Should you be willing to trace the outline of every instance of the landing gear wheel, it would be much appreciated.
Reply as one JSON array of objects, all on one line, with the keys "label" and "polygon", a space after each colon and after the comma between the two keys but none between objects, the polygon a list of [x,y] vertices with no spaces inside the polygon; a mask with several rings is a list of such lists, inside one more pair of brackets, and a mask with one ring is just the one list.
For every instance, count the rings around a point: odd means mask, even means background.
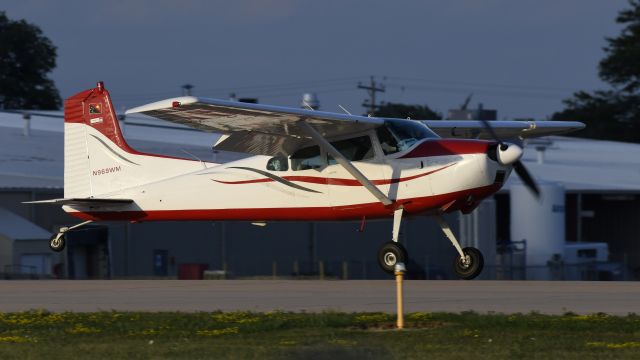
[{"label": "landing gear wheel", "polygon": [[466,257],[462,258],[457,254],[454,260],[454,272],[461,278],[466,280],[470,280],[476,277],[480,274],[483,269],[484,263],[483,255],[478,249],[471,247],[467,247],[462,250]]},{"label": "landing gear wheel", "polygon": [[378,261],[380,266],[384,271],[388,273],[393,274],[395,270],[395,265],[400,262],[407,264],[408,258],[406,249],[399,243],[393,242],[386,242],[380,249],[378,253]]},{"label": "landing gear wheel", "polygon": [[57,233],[53,235],[52,235],[50,239],[49,245],[51,250],[55,252],[61,252],[65,247],[66,243],[66,239],[65,234]]}]

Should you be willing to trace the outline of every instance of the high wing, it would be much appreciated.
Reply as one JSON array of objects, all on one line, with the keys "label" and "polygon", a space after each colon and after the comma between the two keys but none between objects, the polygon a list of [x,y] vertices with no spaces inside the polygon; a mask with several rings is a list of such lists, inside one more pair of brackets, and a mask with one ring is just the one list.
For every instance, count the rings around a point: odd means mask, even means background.
[{"label": "high wing", "polygon": [[[189,96],[168,99],[127,110],[126,114],[139,113],[209,132],[225,134],[215,145],[215,149],[262,155],[290,155],[301,146],[311,141],[308,130],[301,126],[300,119],[311,125],[324,138],[347,135],[378,127],[384,123],[384,118],[367,117],[268,105],[246,103],[223,100],[193,97]],[[492,126],[499,137],[504,139],[537,137],[568,132],[581,129],[585,126],[578,122],[544,121],[491,121]],[[491,139],[481,121],[467,120],[422,120],[427,125],[442,138],[468,138]]]},{"label": "high wing", "polygon": [[[490,123],[497,136],[502,139],[529,138],[560,134],[569,132],[579,130],[585,127],[584,123],[565,121],[491,121]],[[484,139],[490,140],[493,137],[487,131],[481,120],[424,120],[423,122],[432,130],[440,136],[444,138],[461,138]]]},{"label": "high wing", "polygon": [[215,145],[215,149],[265,155],[289,155],[303,144],[310,141],[309,135],[300,125],[299,121],[303,120],[310,125],[324,137],[330,137],[355,133],[380,126],[384,123],[383,119],[276,106],[194,97],[179,97],[153,103],[128,110],[126,114],[139,113],[206,131],[219,133],[228,135]]}]

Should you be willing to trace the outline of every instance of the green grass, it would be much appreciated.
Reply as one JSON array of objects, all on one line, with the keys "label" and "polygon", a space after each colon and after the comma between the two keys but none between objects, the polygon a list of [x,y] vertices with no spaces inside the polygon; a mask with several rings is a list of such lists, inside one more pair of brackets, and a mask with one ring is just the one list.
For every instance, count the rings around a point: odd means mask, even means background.
[{"label": "green grass", "polygon": [[600,314],[586,316],[571,314],[553,316],[537,314],[511,315],[464,313],[413,313],[406,316],[407,329],[400,331],[394,330],[395,316],[379,313],[344,313],[328,312],[317,314],[274,312],[264,313],[232,312],[199,313],[141,312],[55,313],[33,311],[16,313],[0,313],[0,359],[136,359],[183,358],[206,359],[247,358],[353,359],[376,358],[512,359],[533,358],[573,359],[640,358],[640,316],[617,317]]}]

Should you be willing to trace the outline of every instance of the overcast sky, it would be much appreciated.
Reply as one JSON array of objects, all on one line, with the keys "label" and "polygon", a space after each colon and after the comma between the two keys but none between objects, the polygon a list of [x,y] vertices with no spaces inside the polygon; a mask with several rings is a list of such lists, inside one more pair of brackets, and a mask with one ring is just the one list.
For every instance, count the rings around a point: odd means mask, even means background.
[{"label": "overcast sky", "polygon": [[243,1],[167,0],[55,1],[22,0],[3,2],[2,7],[12,19],[24,19],[39,26],[58,48],[58,68],[51,74],[63,98],[93,86],[97,80],[104,80],[113,97],[116,108],[131,107],[181,94],[181,84],[194,84],[194,95],[223,98],[234,92],[243,97],[258,97],[261,103],[298,106],[302,92],[317,92],[323,110],[339,112],[338,103],[355,113],[361,113],[365,92],[356,88],[358,81],[366,82],[371,74],[387,85],[387,91],[379,96],[382,101],[426,104],[441,112],[459,106],[470,92],[475,94],[471,104],[483,103],[485,107],[498,109],[499,118],[535,117],[543,118],[562,108],[562,100],[576,90],[606,87],[597,77],[597,63],[603,57],[604,37],[618,35],[620,28],[614,21],[618,12],[628,6],[626,0],[606,0],[516,1],[512,0],[408,1],[335,1],[251,0]]}]

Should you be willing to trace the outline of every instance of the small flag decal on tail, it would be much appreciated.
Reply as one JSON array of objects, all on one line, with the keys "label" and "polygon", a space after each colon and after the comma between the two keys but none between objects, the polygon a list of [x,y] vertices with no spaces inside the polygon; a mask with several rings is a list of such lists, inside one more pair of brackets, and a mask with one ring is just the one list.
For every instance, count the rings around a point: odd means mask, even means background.
[{"label": "small flag decal on tail", "polygon": [[101,114],[101,104],[99,103],[95,103],[97,104],[89,104],[89,113],[92,114]]}]

